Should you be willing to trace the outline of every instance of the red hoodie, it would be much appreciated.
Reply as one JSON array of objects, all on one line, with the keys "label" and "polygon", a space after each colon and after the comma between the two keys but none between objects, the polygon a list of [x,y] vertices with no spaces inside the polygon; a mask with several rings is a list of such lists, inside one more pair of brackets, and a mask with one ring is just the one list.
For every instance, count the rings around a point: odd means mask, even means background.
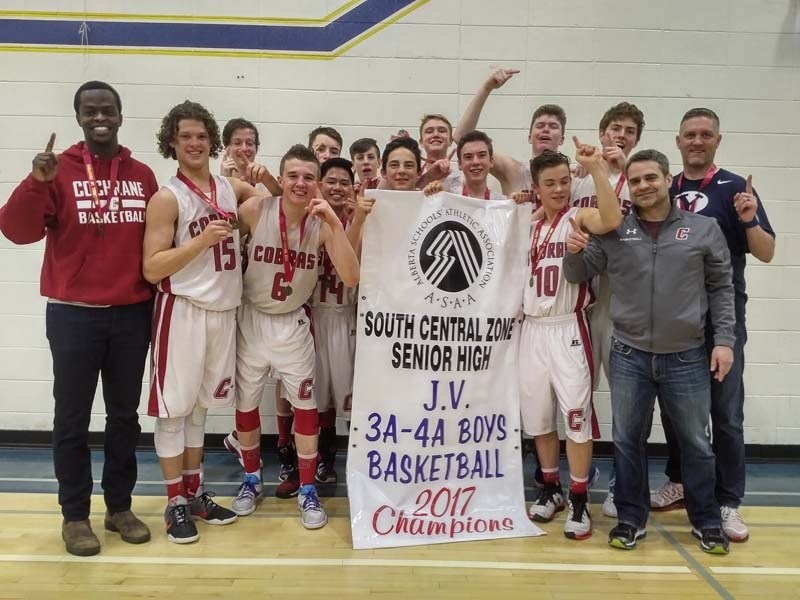
[{"label": "red hoodie", "polygon": [[[43,296],[63,301],[105,305],[125,305],[146,301],[153,296],[152,288],[142,276],[142,251],[146,203],[158,189],[155,177],[149,167],[131,157],[131,151],[121,146],[118,156],[120,160],[117,186],[119,201],[103,212],[103,231],[99,229],[88,178],[82,156],[83,141],[60,154],[57,175],[52,182],[39,182],[30,175],[20,183],[0,211],[0,231],[15,244],[29,244],[46,237],[45,254],[41,272],[40,291]],[[93,156],[92,161],[100,199],[107,199],[112,161]]]}]

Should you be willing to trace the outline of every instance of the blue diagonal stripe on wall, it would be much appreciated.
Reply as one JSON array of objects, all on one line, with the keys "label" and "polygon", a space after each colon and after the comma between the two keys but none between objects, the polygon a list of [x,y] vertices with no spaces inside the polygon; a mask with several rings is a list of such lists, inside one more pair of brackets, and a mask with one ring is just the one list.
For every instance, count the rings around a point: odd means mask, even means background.
[{"label": "blue diagonal stripe on wall", "polygon": [[[415,2],[415,0],[366,0],[324,26],[291,26],[271,24],[248,24],[212,23],[86,21],[89,27],[88,46],[93,47],[107,46],[179,48],[292,52],[332,52]],[[82,20],[28,19],[0,18],[0,44],[79,46],[83,44],[78,29]]]}]

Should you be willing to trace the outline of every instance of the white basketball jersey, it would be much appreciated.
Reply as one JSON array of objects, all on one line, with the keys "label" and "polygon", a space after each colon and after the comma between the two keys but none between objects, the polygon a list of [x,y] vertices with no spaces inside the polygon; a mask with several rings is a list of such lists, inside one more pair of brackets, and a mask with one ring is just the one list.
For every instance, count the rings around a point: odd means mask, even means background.
[{"label": "white basketball jersey", "polygon": [[[597,200],[596,187],[592,177],[588,175],[584,178],[573,178],[571,187],[570,202],[571,206],[576,207],[586,207],[597,208]],[[627,180],[621,172],[615,175],[609,175],[609,182],[617,194],[623,216],[627,216],[630,212],[632,205]]]},{"label": "white basketball jersey", "polygon": [[301,245],[301,223],[287,227],[289,261],[295,268],[292,281],[288,283],[285,271],[279,217],[280,198],[262,200],[261,216],[250,238],[247,250],[247,268],[243,277],[244,289],[244,301],[253,305],[262,312],[273,314],[282,314],[296,310],[309,301],[317,282],[318,274],[317,265],[321,220],[309,216],[305,220]]},{"label": "white basketball jersey", "polygon": [[[240,305],[242,293],[242,277],[240,261],[240,238],[238,229],[234,229],[232,235],[213,246],[207,248],[180,270],[161,281],[156,287],[161,291],[183,297],[202,309],[217,311],[231,310]],[[223,218],[174,175],[165,186],[175,195],[178,205],[178,215],[174,240],[175,247],[181,246],[200,234],[211,221]],[[237,207],[236,196],[230,183],[225,177],[214,175],[217,202],[220,210],[236,215]]]},{"label": "white basketball jersey", "polygon": [[539,246],[538,259],[531,274],[531,256],[529,255],[527,276],[528,280],[523,296],[523,310],[526,315],[537,317],[549,317],[570,314],[586,308],[593,303],[594,297],[588,282],[577,284],[567,282],[563,275],[562,264],[566,251],[566,240],[572,229],[569,219],[574,217],[580,208],[573,207],[563,213],[551,235],[548,237],[551,227],[541,220],[532,223],[531,242],[538,227],[539,230],[537,245]]},{"label": "white basketball jersey", "polygon": [[[449,188],[443,188],[451,193],[469,197],[462,178],[462,181],[451,183]],[[508,198],[501,193],[487,187],[488,197],[484,197],[485,200],[504,200]]]},{"label": "white basketball jersey", "polygon": [[529,191],[533,197],[533,183],[528,161],[520,161],[518,175],[516,182],[512,182],[512,189],[509,190],[509,194],[524,191]]},{"label": "white basketball jersey", "polygon": [[319,249],[318,260],[318,282],[311,299],[311,306],[315,308],[321,307],[330,308],[336,308],[355,305],[357,294],[357,288],[350,288],[346,287],[336,272],[330,259],[324,247]]}]

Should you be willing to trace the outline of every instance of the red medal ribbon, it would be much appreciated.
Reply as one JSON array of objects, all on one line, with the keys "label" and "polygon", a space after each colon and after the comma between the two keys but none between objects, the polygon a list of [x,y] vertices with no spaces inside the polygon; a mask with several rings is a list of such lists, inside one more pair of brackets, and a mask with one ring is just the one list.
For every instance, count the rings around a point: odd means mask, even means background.
[{"label": "red medal ribbon", "polygon": [[[485,188],[483,200],[490,200],[490,191],[488,187]],[[462,196],[470,197],[468,189],[466,185],[463,185],[462,190]]]},{"label": "red medal ribbon", "polygon": [[113,198],[117,196],[116,192],[119,169],[121,160],[118,155],[114,157],[111,162],[109,189],[106,195],[106,203],[104,207],[100,201],[98,185],[94,171],[92,157],[84,143],[82,150],[82,156],[89,185],[92,196],[93,204],[95,213],[98,218],[98,226],[102,229],[104,213],[108,211]]},{"label": "red medal ribbon", "polygon": [[620,194],[626,182],[626,177],[624,173],[621,173],[615,188],[615,194],[618,199],[620,199]]},{"label": "red medal ribbon", "polygon": [[[284,280],[289,284],[292,282],[296,269],[295,265],[291,264],[289,257],[289,249],[286,219],[282,204],[283,201],[282,196],[279,200],[279,223],[283,256],[284,274]],[[301,249],[304,235],[306,222],[308,215],[306,213],[300,223],[300,236],[299,249]]]},{"label": "red medal ribbon", "polygon": [[[715,164],[712,163],[700,184],[698,191],[698,195],[690,202],[681,198],[681,208],[690,212],[694,213],[695,206],[700,192],[708,185],[718,169]],[[678,178],[678,193],[680,195],[684,180],[683,171]]]},{"label": "red medal ribbon", "polygon": [[538,245],[538,241],[545,219],[540,219],[534,230],[530,252],[531,274],[533,278],[536,267],[538,264],[539,258],[542,253],[542,248],[546,248],[561,219],[568,210],[568,206],[565,206],[556,216],[552,224],[541,245]]},{"label": "red medal ribbon", "polygon": [[[714,175],[718,169],[716,165],[712,163],[706,173],[701,183],[698,191],[702,191],[710,182]],[[684,175],[682,171],[678,178],[678,193],[681,194],[684,179]]]},{"label": "red medal ribbon", "polygon": [[184,184],[197,196],[207,204],[222,219],[230,222],[235,221],[235,217],[229,213],[221,209],[217,202],[217,195],[216,184],[213,176],[209,175],[209,179],[210,197],[203,191],[198,186],[179,170],[177,170],[176,177]]}]

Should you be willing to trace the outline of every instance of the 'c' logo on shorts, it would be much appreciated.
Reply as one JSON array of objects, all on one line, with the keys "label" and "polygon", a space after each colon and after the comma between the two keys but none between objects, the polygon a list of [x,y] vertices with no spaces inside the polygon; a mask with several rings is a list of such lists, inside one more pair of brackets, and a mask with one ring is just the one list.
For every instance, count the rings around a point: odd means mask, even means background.
[{"label": "'c' logo on shorts", "polygon": [[312,398],[313,384],[313,379],[308,379],[304,380],[299,386],[298,395],[299,399],[304,400],[309,400]]},{"label": "'c' logo on shorts", "polygon": [[214,398],[222,400],[227,399],[232,386],[232,378],[229,377],[222,380],[218,385],[214,393]]},{"label": "'c' logo on shorts", "polygon": [[584,417],[583,419],[583,409],[572,409],[568,411],[567,418],[567,425],[571,431],[580,432],[583,428]]}]

